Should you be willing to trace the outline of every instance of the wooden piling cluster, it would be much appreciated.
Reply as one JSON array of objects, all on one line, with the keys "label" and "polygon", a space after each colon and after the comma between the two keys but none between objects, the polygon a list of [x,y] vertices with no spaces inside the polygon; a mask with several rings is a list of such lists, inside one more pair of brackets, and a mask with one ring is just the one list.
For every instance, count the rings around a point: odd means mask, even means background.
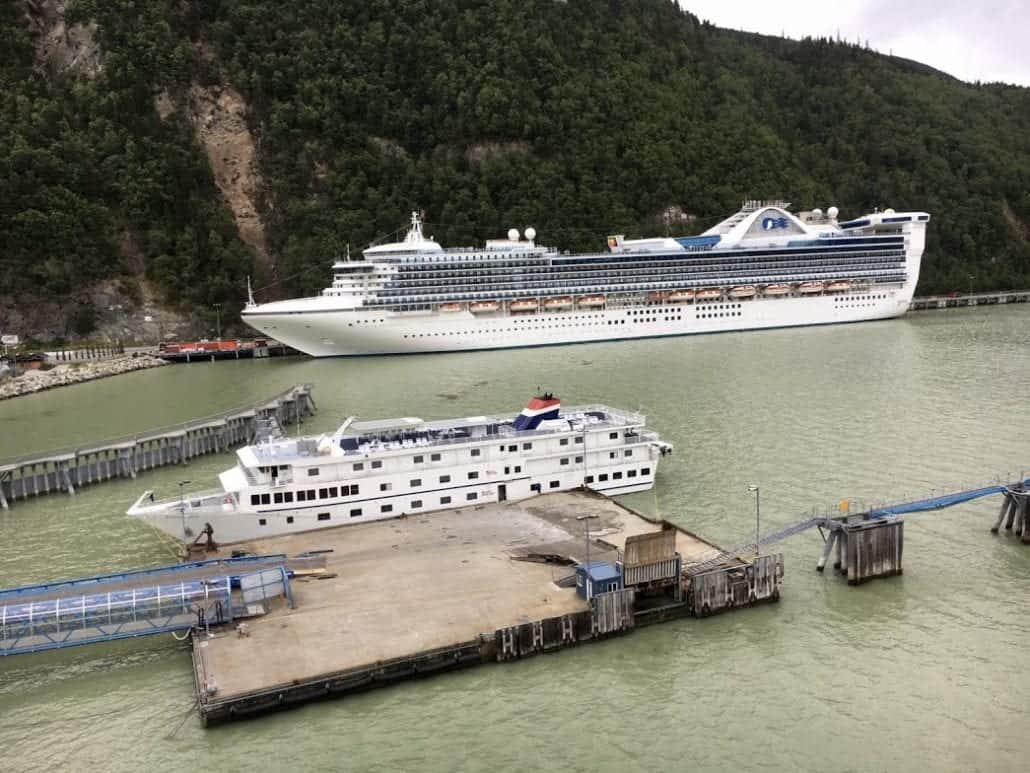
[{"label": "wooden piling cluster", "polygon": [[686,588],[686,603],[693,616],[704,617],[727,610],[767,601],[775,601],[779,599],[784,572],[783,554],[768,554],[755,558],[751,563],[702,573],[690,576]]},{"label": "wooden piling cluster", "polygon": [[210,453],[222,452],[253,441],[261,428],[273,425],[284,426],[301,422],[315,411],[311,383],[295,386],[264,401],[172,426],[111,440],[24,457],[0,460],[0,508],[7,510],[13,501],[60,491],[74,494],[77,487],[95,484],[115,478],[135,478],[138,472],[172,464],[186,464],[190,458]]},{"label": "wooden piling cluster", "polygon": [[847,581],[849,585],[857,585],[873,579],[903,574],[902,562],[904,521],[880,519],[854,522],[840,521],[832,523],[824,545],[824,551],[817,564],[817,570],[822,572],[835,547],[836,559],[833,566]]},{"label": "wooden piling cluster", "polygon": [[1007,531],[1019,537],[1023,544],[1030,544],[1030,500],[1030,491],[1025,484],[1021,483],[1010,486],[1003,494],[1003,500],[997,520],[990,532],[997,534],[1002,527]]}]

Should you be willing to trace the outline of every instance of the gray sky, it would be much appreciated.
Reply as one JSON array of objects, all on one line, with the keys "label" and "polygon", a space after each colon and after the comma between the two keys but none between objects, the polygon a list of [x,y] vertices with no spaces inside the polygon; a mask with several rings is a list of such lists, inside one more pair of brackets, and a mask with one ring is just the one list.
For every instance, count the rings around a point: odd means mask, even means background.
[{"label": "gray sky", "polygon": [[833,2],[810,0],[783,0],[777,3],[758,0],[678,0],[682,6],[699,17],[718,26],[796,38],[840,35],[842,39],[868,41],[871,48],[922,62],[967,81],[1002,81],[1030,87],[1030,0],[840,0]]}]

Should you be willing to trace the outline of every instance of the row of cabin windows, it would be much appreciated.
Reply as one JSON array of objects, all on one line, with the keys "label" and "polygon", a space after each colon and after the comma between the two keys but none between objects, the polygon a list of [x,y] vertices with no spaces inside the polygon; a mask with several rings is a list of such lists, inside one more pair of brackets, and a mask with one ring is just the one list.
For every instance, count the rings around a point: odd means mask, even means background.
[{"label": "row of cabin windows", "polygon": [[[624,477],[622,471],[611,473],[611,480],[620,480]],[[625,477],[629,478],[633,478],[637,477],[637,470],[632,469],[625,472]],[[605,482],[609,480],[609,474],[603,473],[596,477],[598,482]],[[640,475],[645,477],[651,474],[650,467],[645,467],[640,470]],[[595,476],[591,475],[586,475],[584,481],[587,485],[595,482]]]},{"label": "row of cabin windows", "polygon": [[[623,456],[629,458],[627,457],[632,457],[633,453],[633,449],[625,449],[623,452]],[[608,453],[610,459],[614,459],[618,458],[618,451],[612,451]]]},{"label": "row of cabin windows", "polygon": [[[409,488],[417,488],[423,486],[423,480],[419,478],[409,480]],[[443,484],[450,483],[452,479],[451,475],[448,474],[439,476],[439,483]],[[476,471],[467,472],[467,478],[470,480],[475,480],[479,478],[480,473]],[[379,486],[381,491],[389,491],[393,486],[389,483],[383,483]]]},{"label": "row of cabin windows", "polygon": [[[362,471],[364,468],[364,462],[353,463],[353,471]],[[370,462],[371,469],[378,469],[382,468],[382,461],[377,461]]]},{"label": "row of cabin windows", "polygon": [[[350,517],[359,517],[363,515],[363,508],[352,508],[349,513]],[[423,500],[411,500],[410,505],[410,509],[421,509],[423,506]],[[393,504],[385,504],[380,506],[380,513],[389,513],[393,512]],[[447,505],[452,503],[452,496],[446,495],[439,498],[440,505]],[[320,513],[316,516],[318,521],[327,521],[331,519],[331,513]],[[474,501],[478,500],[478,492],[468,492],[466,495],[466,501]],[[257,521],[261,527],[267,525],[267,518],[261,518]],[[286,516],[286,523],[290,524],[294,523],[294,516]],[[559,485],[557,481],[552,481],[550,487],[555,489]]]},{"label": "row of cabin windows", "polygon": [[[570,457],[565,457],[560,459],[560,465],[570,465]],[[578,464],[583,462],[583,456],[577,456],[574,458],[576,463]]]},{"label": "row of cabin windows", "polygon": [[296,502],[314,501],[318,499],[331,499],[340,496],[354,496],[359,494],[359,487],[356,483],[352,485],[336,486],[317,489],[310,489],[295,491],[276,492],[272,495],[268,494],[251,494],[251,505],[260,505],[293,503],[296,494]]}]

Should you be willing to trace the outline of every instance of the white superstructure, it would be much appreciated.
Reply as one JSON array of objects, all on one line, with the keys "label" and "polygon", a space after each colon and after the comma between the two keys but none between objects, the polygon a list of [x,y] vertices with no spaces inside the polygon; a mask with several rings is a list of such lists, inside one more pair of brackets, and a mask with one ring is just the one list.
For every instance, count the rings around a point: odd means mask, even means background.
[{"label": "white superstructure", "polygon": [[414,213],[405,241],[366,248],[362,260],[336,262],[332,285],[316,297],[247,305],[241,316],[252,327],[314,357],[504,348],[861,321],[900,316],[908,309],[918,278],[929,214],[922,212],[881,212],[838,223],[836,207],[793,215],[785,202],[749,201],[736,213],[700,236],[630,240],[610,236],[608,253],[569,255],[536,244],[534,229],[527,229],[524,240],[514,228],[505,239],[488,241],[485,247],[446,249],[423,234],[421,218]]},{"label": "white superstructure", "polygon": [[349,419],[332,435],[290,439],[276,438],[237,450],[238,464],[220,474],[220,490],[186,494],[180,499],[155,501],[151,491],[144,493],[128,512],[182,541],[192,541],[210,525],[215,541],[226,543],[491,502],[523,499],[539,494],[586,486],[604,494],[624,494],[651,488],[660,456],[672,449],[646,428],[645,416],[600,405],[574,408],[561,413],[558,399],[546,395],[533,399],[521,414],[484,416],[429,422],[414,418],[361,422]]}]

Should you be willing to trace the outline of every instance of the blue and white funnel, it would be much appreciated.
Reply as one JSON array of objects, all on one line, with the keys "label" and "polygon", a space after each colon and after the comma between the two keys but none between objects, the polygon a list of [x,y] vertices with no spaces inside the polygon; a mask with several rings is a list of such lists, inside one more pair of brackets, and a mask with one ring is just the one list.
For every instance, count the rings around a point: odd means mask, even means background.
[{"label": "blue and white funnel", "polygon": [[521,431],[537,429],[544,420],[555,420],[559,418],[560,400],[548,392],[541,396],[533,397],[514,421],[514,428]]}]

